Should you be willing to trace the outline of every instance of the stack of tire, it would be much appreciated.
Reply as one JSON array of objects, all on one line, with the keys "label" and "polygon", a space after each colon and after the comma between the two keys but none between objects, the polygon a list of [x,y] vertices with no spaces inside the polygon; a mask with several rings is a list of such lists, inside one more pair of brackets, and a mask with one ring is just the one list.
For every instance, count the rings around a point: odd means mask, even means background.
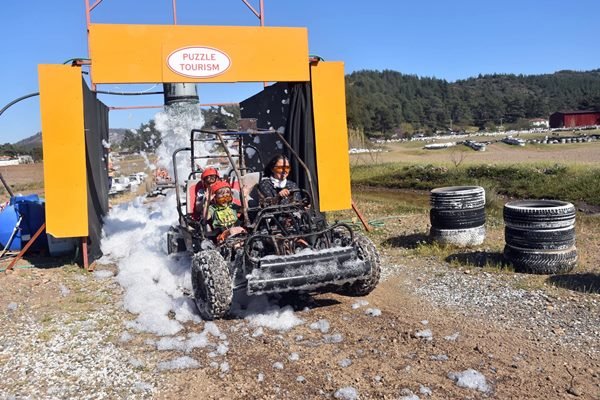
[{"label": "stack of tire", "polygon": [[431,207],[430,214],[431,229],[429,234],[433,240],[442,244],[450,244],[462,247],[482,244],[485,238],[485,192],[483,188],[478,186],[455,186],[432,189],[430,200]]},{"label": "stack of tire", "polygon": [[512,263],[517,272],[540,274],[553,274],[569,272],[575,267],[577,260],[577,252],[575,244],[575,208],[572,203],[554,200],[523,200],[506,203],[504,207],[505,239],[504,257]]}]

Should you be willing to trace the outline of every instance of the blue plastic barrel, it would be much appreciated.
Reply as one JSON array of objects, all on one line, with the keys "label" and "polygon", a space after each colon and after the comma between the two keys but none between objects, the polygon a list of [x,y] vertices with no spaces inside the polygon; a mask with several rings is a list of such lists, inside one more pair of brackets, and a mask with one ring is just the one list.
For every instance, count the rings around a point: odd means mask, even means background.
[{"label": "blue plastic barrel", "polygon": [[[0,212],[0,245],[3,250],[9,241],[14,229],[18,222],[20,216],[22,218],[17,231],[10,243],[8,250],[13,251],[17,251],[21,250],[37,231],[45,221],[45,215],[44,200],[35,194],[23,196],[13,196],[10,200],[9,204]],[[40,250],[47,249],[47,238],[43,231],[30,248],[32,250]]]}]

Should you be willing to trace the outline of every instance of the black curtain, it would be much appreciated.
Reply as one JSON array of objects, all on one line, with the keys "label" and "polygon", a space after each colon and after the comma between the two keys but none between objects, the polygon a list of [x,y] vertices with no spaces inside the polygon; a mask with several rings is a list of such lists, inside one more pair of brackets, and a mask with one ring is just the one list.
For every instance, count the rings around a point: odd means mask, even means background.
[{"label": "black curtain", "polygon": [[97,95],[88,88],[83,80],[84,96],[84,117],[86,152],[88,207],[88,224],[89,228],[88,247],[88,255],[90,263],[102,256],[100,245],[103,218],[108,211],[108,192],[109,188],[108,175],[108,149],[105,148],[104,143],[108,143],[108,116],[109,110],[107,106],[97,99]]},{"label": "black curtain", "polygon": [[[315,143],[312,104],[312,98],[310,84],[305,82],[293,83],[280,82],[267,87],[259,93],[241,102],[240,105],[242,118],[256,118],[258,129],[267,129],[284,130],[283,136],[300,158],[308,167],[313,183],[314,193],[317,203],[314,208],[318,210],[318,199]],[[245,159],[248,166],[261,171],[272,157],[281,153],[285,154],[291,159],[292,169],[290,179],[297,183],[303,189],[310,190],[309,180],[304,170],[278,140],[275,134],[267,136],[261,136],[259,140],[251,136],[245,139],[246,143],[257,147],[260,153],[260,157],[246,155]]]}]

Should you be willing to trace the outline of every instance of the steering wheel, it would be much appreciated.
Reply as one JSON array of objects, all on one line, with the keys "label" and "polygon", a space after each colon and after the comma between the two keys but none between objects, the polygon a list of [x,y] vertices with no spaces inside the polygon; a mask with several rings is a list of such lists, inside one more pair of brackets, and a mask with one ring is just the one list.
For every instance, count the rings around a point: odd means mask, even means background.
[{"label": "steering wheel", "polygon": [[[283,199],[287,199],[292,203],[299,203],[303,205],[305,207],[309,207],[311,204],[311,198],[310,194],[307,190],[298,188],[299,189],[295,189],[289,190],[289,195],[285,198],[282,197],[278,199],[280,204]],[[296,192],[300,194],[300,199],[296,201],[296,195],[295,197]]]}]

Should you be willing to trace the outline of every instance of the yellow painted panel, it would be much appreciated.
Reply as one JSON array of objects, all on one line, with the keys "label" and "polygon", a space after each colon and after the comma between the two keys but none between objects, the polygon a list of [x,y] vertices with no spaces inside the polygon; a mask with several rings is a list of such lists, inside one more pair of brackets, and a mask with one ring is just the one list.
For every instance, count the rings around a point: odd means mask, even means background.
[{"label": "yellow painted panel", "polygon": [[88,216],[84,126],[83,97],[81,69],[63,65],[38,65],[39,81],[42,136],[43,148],[46,227],[47,232],[58,238],[88,236]]},{"label": "yellow painted panel", "polygon": [[344,67],[343,62],[321,62],[311,66],[311,80],[315,134],[320,210],[325,211],[343,210],[351,208],[350,167],[348,149],[348,136],[346,120],[346,113]]},{"label": "yellow painted panel", "polygon": [[[309,81],[308,50],[308,36],[306,28],[268,27],[159,25],[135,25],[91,24],[89,38],[92,63],[92,78],[94,83],[146,83],[169,82],[249,82],[272,81]],[[228,66],[222,65],[207,77],[192,77],[176,73],[169,65],[168,58],[179,50],[189,56],[185,61],[188,67],[207,68],[215,63],[206,61],[204,53],[197,48],[203,48],[212,54],[216,54],[229,59]],[[188,48],[197,49],[191,54],[187,54],[183,49]]]}]

